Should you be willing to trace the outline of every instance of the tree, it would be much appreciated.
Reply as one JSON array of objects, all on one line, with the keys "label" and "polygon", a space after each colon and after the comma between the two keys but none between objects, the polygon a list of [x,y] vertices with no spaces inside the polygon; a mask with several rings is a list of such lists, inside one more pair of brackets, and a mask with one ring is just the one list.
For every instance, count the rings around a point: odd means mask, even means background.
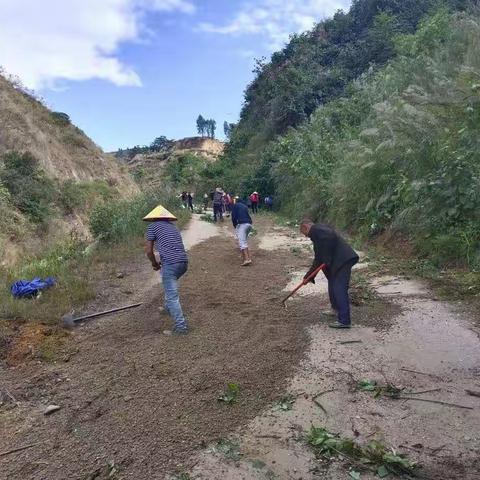
[{"label": "tree", "polygon": [[228,123],[226,120],[223,125],[225,137],[229,140],[231,136],[233,129],[235,126],[236,125],[232,123]]},{"label": "tree", "polygon": [[158,152],[166,150],[171,146],[171,141],[169,140],[164,136],[162,136],[155,138],[155,139],[150,146],[150,150],[154,152]]},{"label": "tree", "polygon": [[216,121],[213,119],[209,119],[205,121],[206,125],[206,133],[209,138],[215,138],[216,125]]},{"label": "tree", "polygon": [[201,114],[197,117],[196,126],[197,124],[197,132],[203,137],[204,137],[206,132],[207,122]]}]

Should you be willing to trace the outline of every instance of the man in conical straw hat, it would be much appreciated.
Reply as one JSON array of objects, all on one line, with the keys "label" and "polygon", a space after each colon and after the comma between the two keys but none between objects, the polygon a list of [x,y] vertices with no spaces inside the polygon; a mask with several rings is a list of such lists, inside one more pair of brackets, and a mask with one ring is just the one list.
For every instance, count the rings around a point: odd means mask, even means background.
[{"label": "man in conical straw hat", "polygon": [[[153,269],[161,273],[165,296],[165,311],[171,316],[174,321],[174,327],[172,332],[169,331],[163,332],[167,334],[173,333],[179,335],[188,333],[188,326],[183,313],[179,298],[178,289],[178,281],[186,272],[188,268],[188,259],[180,233],[173,223],[178,219],[160,204],[146,216],[142,219],[149,223],[146,234],[145,251],[148,258],[151,261]],[[154,245],[160,256],[160,262],[157,261],[154,252]]]}]

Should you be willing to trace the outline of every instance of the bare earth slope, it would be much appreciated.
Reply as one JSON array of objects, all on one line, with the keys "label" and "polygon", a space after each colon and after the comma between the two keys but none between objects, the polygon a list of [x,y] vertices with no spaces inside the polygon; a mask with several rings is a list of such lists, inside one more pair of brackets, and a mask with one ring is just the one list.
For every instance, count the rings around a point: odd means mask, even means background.
[{"label": "bare earth slope", "polygon": [[69,179],[80,181],[105,180],[110,184],[119,186],[121,190],[127,194],[136,190],[136,186],[125,173],[111,155],[106,154],[96,145],[78,128],[53,116],[51,111],[39,102],[13,86],[10,82],[0,75],[0,155],[9,151],[30,152],[39,160],[41,165],[50,177],[61,181]]}]

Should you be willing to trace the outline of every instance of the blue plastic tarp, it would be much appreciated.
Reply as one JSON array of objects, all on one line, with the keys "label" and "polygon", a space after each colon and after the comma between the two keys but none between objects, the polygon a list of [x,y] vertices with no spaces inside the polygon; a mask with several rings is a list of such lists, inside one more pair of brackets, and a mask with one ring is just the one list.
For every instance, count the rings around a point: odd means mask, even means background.
[{"label": "blue plastic tarp", "polygon": [[31,297],[36,296],[39,292],[41,290],[49,288],[55,285],[56,281],[53,277],[49,277],[44,280],[37,277],[32,280],[21,280],[17,281],[11,285],[11,292],[14,297],[19,298]]}]

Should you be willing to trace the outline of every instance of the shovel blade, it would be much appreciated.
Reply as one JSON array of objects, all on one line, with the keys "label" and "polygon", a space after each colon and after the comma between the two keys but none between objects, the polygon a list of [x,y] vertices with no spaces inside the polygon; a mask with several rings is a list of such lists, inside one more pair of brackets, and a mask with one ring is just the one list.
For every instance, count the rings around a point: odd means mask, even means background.
[{"label": "shovel blade", "polygon": [[74,327],[75,323],[74,320],[73,315],[69,314],[67,314],[62,317],[62,322],[64,327],[69,328],[70,328]]}]

